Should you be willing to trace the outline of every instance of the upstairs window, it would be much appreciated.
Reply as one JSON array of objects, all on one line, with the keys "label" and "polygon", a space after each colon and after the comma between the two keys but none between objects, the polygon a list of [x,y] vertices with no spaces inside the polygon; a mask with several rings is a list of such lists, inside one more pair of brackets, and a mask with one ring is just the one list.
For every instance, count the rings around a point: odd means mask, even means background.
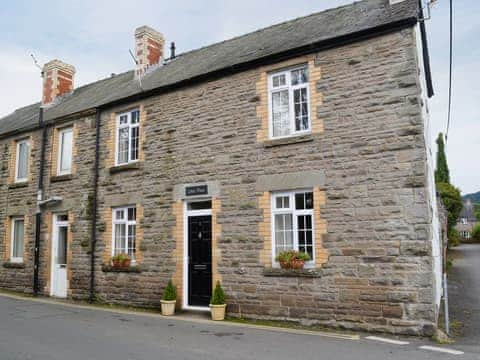
[{"label": "upstairs window", "polygon": [[10,262],[23,262],[24,242],[24,218],[12,218],[11,223],[11,247]]},{"label": "upstairs window", "polygon": [[122,165],[137,161],[139,157],[139,129],[140,114],[139,110],[135,110],[117,115],[116,122],[117,127],[116,134],[117,141],[116,142],[116,165]]},{"label": "upstairs window", "polygon": [[136,246],[136,207],[125,207],[123,208],[117,208],[113,210],[113,255],[117,255],[123,253],[128,254],[133,261],[135,260]]},{"label": "upstairs window", "polygon": [[281,252],[288,250],[294,250],[306,253],[310,256],[310,262],[314,261],[313,216],[313,194],[310,190],[297,192],[275,193],[272,197],[272,229],[273,233],[272,236],[274,248],[273,258]]},{"label": "upstairs window", "polygon": [[309,78],[307,65],[283,71],[273,73],[269,75],[269,102],[270,138],[276,138],[285,137],[305,133],[311,131],[311,126],[309,114]]},{"label": "upstairs window", "polygon": [[24,182],[28,180],[29,159],[30,147],[29,140],[22,140],[17,142],[16,151],[16,159],[15,178],[15,182]]},{"label": "upstairs window", "polygon": [[59,135],[57,171],[57,174],[60,175],[70,174],[72,166],[72,156],[73,134],[73,128],[67,128],[59,131],[58,135]]}]

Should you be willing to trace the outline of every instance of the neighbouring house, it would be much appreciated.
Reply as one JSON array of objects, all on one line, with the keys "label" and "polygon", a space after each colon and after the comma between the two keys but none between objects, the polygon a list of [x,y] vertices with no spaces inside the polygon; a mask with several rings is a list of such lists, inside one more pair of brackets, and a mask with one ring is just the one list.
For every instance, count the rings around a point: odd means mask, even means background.
[{"label": "neighbouring house", "polygon": [[[427,99],[433,95],[421,2],[417,0],[367,0],[307,16],[175,56],[165,56],[164,35],[144,25],[135,31],[137,68],[75,89],[75,68],[57,59],[44,65],[42,102],[23,107],[0,120],[0,219],[0,288],[71,299],[87,299],[144,307],[156,307],[170,278],[178,289],[178,307],[186,309],[206,310],[215,280],[220,280],[226,291],[229,316],[300,321],[347,328],[408,334],[431,334],[436,328],[441,292],[442,245],[433,178]],[[311,258],[302,270],[280,270],[275,255],[288,248],[307,252]],[[120,253],[130,254],[132,264],[123,270],[112,267],[111,257]]]},{"label": "neighbouring house", "polygon": [[463,207],[456,225],[455,228],[460,236],[461,240],[467,242],[472,240],[472,232],[475,227],[479,222],[475,215],[475,209],[474,204],[471,199],[466,199],[463,203]]}]

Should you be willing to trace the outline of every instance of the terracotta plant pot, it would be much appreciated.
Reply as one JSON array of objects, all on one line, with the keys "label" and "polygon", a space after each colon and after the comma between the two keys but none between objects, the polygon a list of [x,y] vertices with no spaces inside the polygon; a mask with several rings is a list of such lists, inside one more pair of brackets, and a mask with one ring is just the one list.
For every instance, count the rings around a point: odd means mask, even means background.
[{"label": "terracotta plant pot", "polygon": [[166,316],[170,316],[174,315],[175,311],[176,300],[169,301],[167,300],[161,300],[161,311],[162,315]]},{"label": "terracotta plant pot", "polygon": [[291,264],[290,262],[280,261],[279,263],[281,268],[284,269],[289,269],[291,268]]},{"label": "terracotta plant pot", "polygon": [[295,260],[291,260],[290,264],[291,268],[296,270],[300,270],[304,268],[304,260],[294,259]]},{"label": "terracotta plant pot", "polygon": [[124,259],[122,262],[121,267],[124,268],[129,268],[131,263],[131,259]]},{"label": "terracotta plant pot", "polygon": [[118,260],[112,260],[112,266],[115,268],[121,268],[123,263],[122,261]]},{"label": "terracotta plant pot", "polygon": [[212,320],[217,321],[221,321],[225,319],[225,316],[226,304],[220,305],[214,305],[210,304],[211,314],[211,316]]}]

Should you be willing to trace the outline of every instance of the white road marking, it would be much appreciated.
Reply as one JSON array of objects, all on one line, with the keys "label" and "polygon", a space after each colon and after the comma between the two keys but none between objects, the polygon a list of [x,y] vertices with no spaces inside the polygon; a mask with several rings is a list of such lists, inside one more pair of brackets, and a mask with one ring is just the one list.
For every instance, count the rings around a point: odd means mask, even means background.
[{"label": "white road marking", "polygon": [[398,345],[408,345],[409,343],[409,342],[397,340],[380,337],[374,336],[369,336],[365,338],[365,339],[377,341],[393,344]]},{"label": "white road marking", "polygon": [[462,351],[446,348],[430,346],[424,345],[426,346],[420,346],[419,348],[421,349],[434,351],[438,352],[442,352],[455,355],[461,355],[465,353]]}]

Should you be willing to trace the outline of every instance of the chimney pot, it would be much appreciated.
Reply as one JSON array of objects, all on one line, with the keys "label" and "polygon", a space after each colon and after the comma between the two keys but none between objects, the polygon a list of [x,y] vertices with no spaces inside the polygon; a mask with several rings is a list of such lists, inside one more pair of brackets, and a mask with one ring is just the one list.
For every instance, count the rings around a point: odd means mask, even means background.
[{"label": "chimney pot", "polygon": [[56,59],[45,64],[42,71],[43,82],[42,105],[50,105],[58,97],[73,91],[74,85],[75,68],[73,66]]},{"label": "chimney pot", "polygon": [[137,78],[141,77],[146,73],[161,65],[164,57],[164,39],[161,33],[148,26],[141,26],[135,30],[135,55],[137,60],[136,73]]}]

